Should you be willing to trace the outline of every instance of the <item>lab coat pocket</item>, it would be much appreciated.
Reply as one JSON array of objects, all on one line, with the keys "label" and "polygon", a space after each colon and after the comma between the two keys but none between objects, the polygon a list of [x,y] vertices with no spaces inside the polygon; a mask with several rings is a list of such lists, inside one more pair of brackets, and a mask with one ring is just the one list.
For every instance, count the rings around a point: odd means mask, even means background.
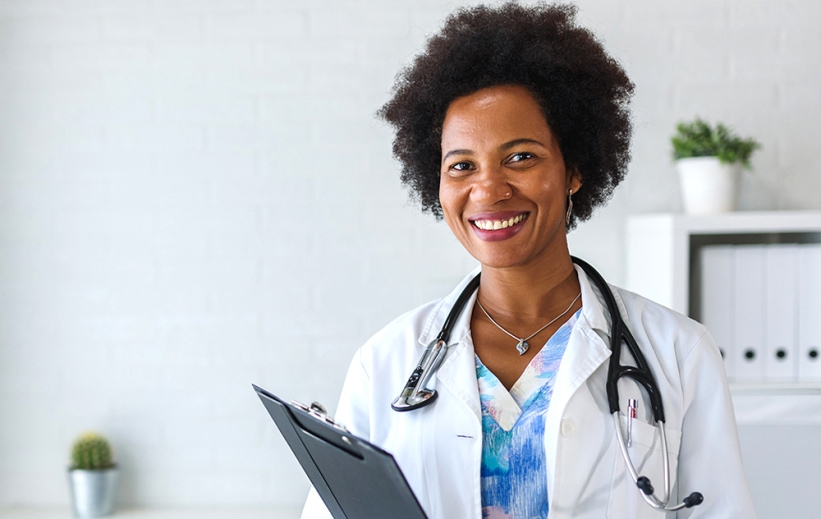
[{"label": "lab coat pocket", "polygon": [[[664,470],[660,431],[656,426],[634,419],[632,426],[632,444],[627,450],[638,475],[648,477],[652,483],[657,497],[664,498]],[[610,499],[607,517],[612,519],[619,518],[658,518],[662,515],[647,504],[631,477],[616,440],[614,431],[613,446],[615,450],[615,459]],[[669,454],[671,495],[676,496],[677,467],[682,432],[665,426]],[[620,415],[622,431],[626,431],[626,419],[624,415]],[[668,517],[675,517],[675,513],[669,513]]]}]

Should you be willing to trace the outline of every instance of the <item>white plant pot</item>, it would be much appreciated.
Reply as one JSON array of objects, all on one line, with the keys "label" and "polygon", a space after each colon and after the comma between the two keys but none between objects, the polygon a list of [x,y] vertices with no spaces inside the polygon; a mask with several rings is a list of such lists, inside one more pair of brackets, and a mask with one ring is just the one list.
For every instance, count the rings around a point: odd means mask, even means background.
[{"label": "white plant pot", "polygon": [[741,164],[721,164],[716,157],[695,157],[676,160],[676,166],[678,171],[685,211],[689,214],[710,214],[734,211],[736,209],[738,188]]},{"label": "white plant pot", "polygon": [[111,515],[113,511],[118,479],[118,469],[114,467],[109,469],[99,470],[84,470],[74,469],[68,471],[74,515],[79,518],[90,518]]}]

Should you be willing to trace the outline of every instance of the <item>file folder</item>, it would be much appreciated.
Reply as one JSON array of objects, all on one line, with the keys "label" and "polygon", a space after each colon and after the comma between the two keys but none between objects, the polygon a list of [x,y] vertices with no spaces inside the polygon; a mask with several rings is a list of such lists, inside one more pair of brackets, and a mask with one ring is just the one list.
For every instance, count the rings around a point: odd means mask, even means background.
[{"label": "file folder", "polygon": [[765,245],[739,245],[734,247],[734,273],[733,278],[735,309],[733,320],[735,359],[735,379],[739,382],[761,382],[764,378],[764,360],[763,351],[765,331]]},{"label": "file folder", "polygon": [[800,246],[799,285],[798,339],[799,345],[798,372],[799,382],[817,381],[821,380],[821,244],[803,244]]},{"label": "file folder", "polygon": [[392,455],[380,448],[351,434],[321,411],[311,407],[287,403],[260,387],[252,386],[334,519],[382,518],[403,519],[427,519],[422,509]]},{"label": "file folder", "polygon": [[736,377],[735,367],[737,360],[734,346],[733,325],[734,302],[733,297],[733,274],[734,250],[732,245],[717,245],[715,246],[705,246],[700,249],[701,281],[700,320],[710,331],[721,351],[728,379],[732,380]]},{"label": "file folder", "polygon": [[798,295],[797,291],[798,271],[798,246],[790,244],[779,245],[767,245],[766,254],[766,289],[765,306],[766,326],[764,356],[765,380],[769,382],[786,382],[796,380],[798,356],[797,333],[797,317]]}]

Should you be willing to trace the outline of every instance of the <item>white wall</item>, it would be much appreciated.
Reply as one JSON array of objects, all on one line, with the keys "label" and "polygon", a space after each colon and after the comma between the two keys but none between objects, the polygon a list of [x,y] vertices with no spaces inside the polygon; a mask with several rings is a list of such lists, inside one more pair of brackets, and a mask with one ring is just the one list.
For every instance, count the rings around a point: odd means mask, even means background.
[{"label": "white wall", "polygon": [[[351,353],[374,331],[403,310],[443,294],[473,265],[443,225],[419,214],[401,189],[390,153],[390,133],[372,114],[387,98],[393,78],[456,3],[447,1],[79,0],[0,0],[0,505],[66,503],[65,470],[70,440],[84,429],[95,429],[110,435],[123,470],[122,502],[152,505],[292,504],[302,500],[307,484],[249,387],[253,381],[290,397],[334,403]],[[812,1],[724,1],[584,0],[579,14],[623,63],[636,84],[634,157],[628,179],[605,210],[571,234],[572,251],[592,261],[615,283],[622,278],[622,227],[626,214],[681,209],[667,140],[677,120],[698,115],[728,123],[765,144],[746,179],[741,203],[744,209],[820,208],[821,176],[814,131],[820,116],[821,3]]]}]

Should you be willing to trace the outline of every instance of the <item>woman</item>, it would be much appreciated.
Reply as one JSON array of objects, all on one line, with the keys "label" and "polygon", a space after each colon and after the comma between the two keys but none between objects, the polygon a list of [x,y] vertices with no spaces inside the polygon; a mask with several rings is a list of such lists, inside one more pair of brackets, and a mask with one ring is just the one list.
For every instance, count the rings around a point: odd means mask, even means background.
[{"label": "woman", "polygon": [[[426,211],[444,219],[466,250],[481,263],[481,281],[454,325],[446,357],[431,383],[440,395],[434,405],[413,412],[397,413],[390,406],[474,272],[449,295],[405,314],[380,331],[358,351],[350,367],[336,415],[354,433],[392,452],[426,513],[433,518],[544,518],[661,517],[644,501],[624,466],[605,392],[610,325],[601,294],[570,258],[565,232],[607,200],[624,175],[629,157],[630,124],[627,104],[634,88],[623,71],[588,31],[574,25],[574,7],[509,5],[458,10],[398,80],[393,97],[379,113],[397,129],[393,150],[403,165],[402,177]],[[674,504],[695,490],[704,493],[704,503],[668,517],[754,517],[741,465],[736,428],[720,355],[710,335],[698,323],[615,286],[612,292],[655,377],[665,405]],[[630,398],[640,402],[636,419],[631,421],[630,459],[660,488],[663,480],[662,457],[647,401],[635,383],[620,382],[622,411]],[[319,517],[328,513],[313,493],[302,517]]]}]

